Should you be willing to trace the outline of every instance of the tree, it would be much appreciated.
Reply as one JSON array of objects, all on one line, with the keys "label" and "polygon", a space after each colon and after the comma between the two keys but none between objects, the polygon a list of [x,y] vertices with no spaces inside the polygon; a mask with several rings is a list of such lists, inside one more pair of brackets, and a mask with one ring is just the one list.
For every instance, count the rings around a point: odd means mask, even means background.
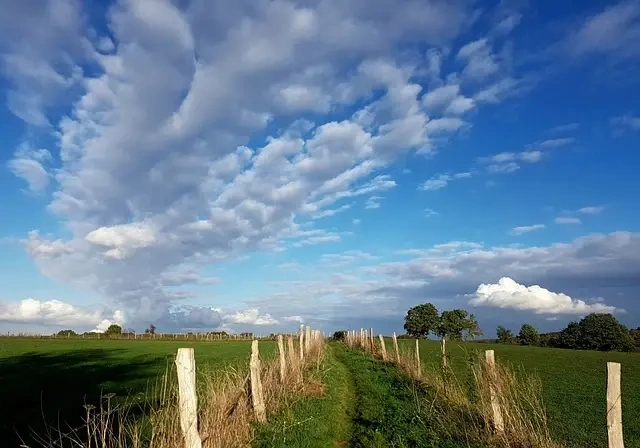
[{"label": "tree", "polygon": [[511,330],[501,326],[498,326],[496,331],[498,342],[502,344],[513,344],[516,340]]},{"label": "tree", "polygon": [[518,335],[518,339],[521,345],[530,345],[532,346],[539,345],[540,340],[540,336],[536,328],[529,324],[523,324]]},{"label": "tree", "polygon": [[333,336],[333,340],[338,341],[343,341],[347,338],[346,337],[347,332],[345,330],[342,330],[334,332]]},{"label": "tree", "polygon": [[110,335],[115,334],[122,334],[122,327],[116,324],[111,324],[107,329],[104,333]]},{"label": "tree", "polygon": [[463,331],[463,336],[465,340],[471,340],[478,336],[484,335],[479,326],[476,318],[474,314],[470,314],[467,320],[466,327]]},{"label": "tree", "polygon": [[439,320],[438,311],[434,305],[430,303],[420,304],[409,309],[405,318],[404,328],[407,334],[416,338],[427,338],[430,332],[435,332],[438,326]]},{"label": "tree", "polygon": [[60,330],[57,334],[57,336],[66,337],[76,336],[77,334],[74,330],[68,329],[64,329],[66,330]]},{"label": "tree", "polygon": [[150,324],[150,326],[145,330],[145,334],[148,334],[155,335],[156,330],[156,326],[154,324]]},{"label": "tree", "polygon": [[467,311],[459,309],[457,309],[450,311],[443,311],[440,318],[440,322],[435,333],[443,339],[462,340],[464,332],[466,337],[471,337],[480,331],[477,325],[477,322],[474,315],[469,316]]},{"label": "tree", "polygon": [[578,329],[578,343],[576,348],[605,351],[628,351],[632,350],[634,346],[633,339],[627,327],[623,325],[611,314],[604,314],[592,313],[583,318],[577,325]]}]

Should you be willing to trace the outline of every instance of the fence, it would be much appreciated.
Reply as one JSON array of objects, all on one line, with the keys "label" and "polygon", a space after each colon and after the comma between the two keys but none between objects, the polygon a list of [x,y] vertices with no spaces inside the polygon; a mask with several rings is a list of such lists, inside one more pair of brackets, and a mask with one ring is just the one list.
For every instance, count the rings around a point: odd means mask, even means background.
[{"label": "fence", "polygon": [[[380,357],[384,361],[390,361],[409,369],[409,373],[417,379],[423,379],[422,365],[420,357],[419,340],[416,339],[414,359],[406,359],[400,352],[395,331],[392,335],[392,340],[394,353],[392,357],[388,356],[384,336],[378,335],[379,345],[375,344],[373,328],[370,328],[368,333],[365,329],[347,331],[345,337],[346,345],[352,348],[356,348]],[[608,448],[624,448],[622,420],[621,371],[621,363],[607,362],[606,404],[606,417],[608,440]],[[502,377],[504,371],[497,366],[494,350],[485,350],[484,366],[489,394],[488,401],[491,416],[488,423],[492,427],[494,432],[499,436],[507,431],[505,419],[511,415],[503,409],[503,390],[501,390],[504,381]],[[447,369],[446,342],[443,338],[441,342],[441,366],[443,371]]]},{"label": "fence", "polygon": [[[276,335],[278,354],[276,359],[278,376],[280,385],[293,384],[298,384],[303,381],[305,365],[309,364],[315,357],[322,356],[324,340],[322,332],[301,325],[299,335]],[[196,378],[196,362],[193,348],[179,348],[175,360],[178,379],[178,395],[180,427],[183,437],[185,448],[201,448],[203,440],[198,420],[198,402]],[[259,340],[252,340],[251,354],[249,368],[249,397],[255,421],[262,423],[267,423],[267,407],[265,403],[265,392],[263,388],[263,380],[265,373],[259,353]],[[299,345],[296,349],[295,339],[299,339]],[[287,339],[286,350],[284,342],[285,336]],[[212,434],[208,433],[206,438],[211,438]],[[239,390],[241,396],[244,390]]]}]

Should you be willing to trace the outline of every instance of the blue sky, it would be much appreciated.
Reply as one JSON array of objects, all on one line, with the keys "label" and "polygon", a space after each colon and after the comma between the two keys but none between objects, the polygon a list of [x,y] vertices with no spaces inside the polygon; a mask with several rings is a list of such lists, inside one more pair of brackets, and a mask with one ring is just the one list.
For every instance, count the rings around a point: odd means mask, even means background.
[{"label": "blue sky", "polygon": [[101,329],[114,322],[140,331],[153,322],[162,331],[211,330],[270,332],[306,323],[327,331],[373,325],[381,331],[401,331],[405,311],[416,303],[433,302],[440,309],[463,307],[475,313],[488,336],[500,324],[516,329],[525,321],[551,331],[590,312],[613,312],[628,326],[640,326],[640,217],[637,209],[640,123],[640,49],[640,2],[527,2],[334,0],[237,2],[124,0],[97,6],[92,1],[0,2],[0,189],[3,193],[0,234],[0,331],[52,332],[62,328]]}]

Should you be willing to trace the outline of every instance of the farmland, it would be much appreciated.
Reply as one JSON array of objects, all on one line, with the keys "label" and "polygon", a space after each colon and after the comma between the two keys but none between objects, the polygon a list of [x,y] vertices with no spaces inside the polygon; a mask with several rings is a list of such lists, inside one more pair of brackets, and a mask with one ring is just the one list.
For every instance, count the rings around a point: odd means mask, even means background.
[{"label": "farmland", "polygon": [[[450,362],[459,382],[469,381],[470,371],[468,367],[468,361],[473,351],[495,349],[496,358],[528,373],[533,373],[541,380],[543,388],[543,398],[548,412],[550,429],[555,439],[569,447],[603,447],[607,445],[606,421],[606,361],[613,361],[622,363],[622,384],[624,436],[628,446],[640,446],[640,387],[640,354],[629,353],[582,351],[509,345],[450,342],[447,347]],[[421,358],[426,372],[435,371],[440,366],[440,343],[436,341],[420,341]],[[406,351],[414,349],[413,340],[399,340],[400,348]]]},{"label": "farmland", "polygon": [[[127,404],[143,404],[153,399],[159,380],[168,367],[172,366],[173,357],[179,347],[195,347],[200,375],[220,367],[247,364],[250,351],[250,341],[194,342],[190,341],[82,340],[30,339],[4,338],[0,341],[0,439],[2,446],[18,446],[17,433],[28,441],[31,433],[44,435],[47,427],[56,426],[63,430],[69,428],[65,423],[78,424],[85,404],[96,403],[101,394],[116,394],[116,400],[126,398]],[[272,354],[275,347],[272,341],[265,341],[261,346],[264,357]]]},{"label": "farmland", "polygon": [[[246,368],[251,347],[248,341],[197,342],[193,341],[90,340],[72,339],[66,340],[5,338],[0,343],[0,438],[3,446],[19,446],[16,431],[27,440],[32,432],[45,436],[47,427],[69,428],[64,423],[79,424],[85,403],[96,403],[101,394],[116,394],[115,403],[130,405],[135,412],[145,412],[143,405],[153,401],[159,380],[172,364],[174,354],[179,347],[195,347],[199,377],[229,366]],[[268,423],[257,430],[255,446],[305,447],[338,446],[459,446],[447,441],[439,426],[424,413],[433,397],[432,391],[418,387],[396,367],[373,360],[369,355],[348,350],[339,344],[329,344],[324,364],[315,377],[319,386],[307,396],[293,398],[270,417]],[[614,361],[622,363],[622,380],[624,433],[627,446],[640,446],[640,389],[636,387],[640,380],[640,355],[632,353],[609,353],[488,344],[449,342],[448,359],[459,383],[472,382],[469,364],[475,353],[494,348],[497,359],[529,374],[533,373],[541,380],[550,429],[554,439],[567,447],[606,447],[605,395],[606,361]],[[435,341],[421,341],[420,346],[424,375],[438,375],[440,366],[440,343]],[[275,352],[275,344],[269,340],[260,343],[262,359],[270,359]],[[414,347],[414,340],[399,340],[401,351],[410,352]]]}]

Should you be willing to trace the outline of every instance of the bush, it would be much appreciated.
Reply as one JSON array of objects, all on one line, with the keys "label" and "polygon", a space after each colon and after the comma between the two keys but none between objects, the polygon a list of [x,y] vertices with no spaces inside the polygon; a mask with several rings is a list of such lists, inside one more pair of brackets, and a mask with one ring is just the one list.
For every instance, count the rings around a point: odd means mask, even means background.
[{"label": "bush", "polygon": [[344,341],[346,338],[347,331],[341,330],[339,331],[334,332],[332,339],[336,341]]},{"label": "bush", "polygon": [[497,342],[503,344],[513,344],[517,341],[511,330],[504,328],[506,327],[498,326],[496,331],[497,337]]}]

